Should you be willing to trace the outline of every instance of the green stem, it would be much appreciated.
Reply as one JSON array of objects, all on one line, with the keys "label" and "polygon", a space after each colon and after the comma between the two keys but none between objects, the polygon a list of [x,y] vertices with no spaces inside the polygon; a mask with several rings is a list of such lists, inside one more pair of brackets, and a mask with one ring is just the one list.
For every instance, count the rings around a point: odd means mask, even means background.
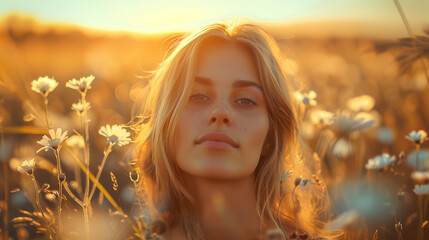
[{"label": "green stem", "polygon": [[420,171],[420,163],[419,158],[420,144],[417,144],[416,147],[416,170],[419,171]]},{"label": "green stem", "polygon": [[35,189],[36,193],[36,205],[38,209],[39,212],[41,212],[42,216],[45,226],[49,233],[49,239],[53,239],[52,237],[53,235],[51,231],[50,225],[45,216],[40,204],[40,197],[39,188],[37,182],[33,173],[30,174],[30,175],[32,179],[33,185]]},{"label": "green stem", "polygon": [[76,165],[74,165],[74,169],[75,179],[77,182],[77,186],[78,186],[76,190],[78,193],[81,199],[83,196],[82,183],[80,170],[78,166]]},{"label": "green stem", "polygon": [[99,168],[96,176],[96,180],[92,187],[91,192],[88,199],[88,202],[90,202],[95,192],[96,187],[99,182],[99,179],[101,175],[102,170],[103,170],[108,156],[112,150],[114,143],[110,143],[107,148],[104,152],[104,156],[100,167]]},{"label": "green stem", "polygon": [[[84,150],[84,160],[86,167],[86,181],[84,194],[83,207],[85,225],[86,237],[87,240],[89,239],[90,228],[89,217],[89,207],[90,201],[87,200],[89,200],[90,168],[89,145],[89,129],[87,117],[87,112],[84,106],[84,110],[81,116],[81,130],[85,141]],[[82,103],[85,107],[86,102],[85,96],[86,96],[83,92],[82,95]]]},{"label": "green stem", "polygon": [[57,235],[56,239],[59,240],[60,240],[60,233],[61,219],[62,201],[62,182],[60,178],[61,173],[62,174],[60,158],[59,153],[59,147],[58,149],[54,151],[55,156],[57,161],[57,171],[58,177],[57,175],[58,180],[59,192],[58,211],[57,213],[58,217],[57,231],[56,235]]},{"label": "green stem", "polygon": [[44,96],[44,112],[45,118],[47,129],[50,129],[49,124],[47,112],[48,99],[46,95],[42,95]]},{"label": "green stem", "polygon": [[424,233],[423,230],[422,226],[423,220],[423,215],[422,198],[423,197],[422,195],[418,195],[419,214],[419,218],[418,233],[418,239],[424,240],[422,239],[424,239],[423,234]]},{"label": "green stem", "polygon": [[67,182],[64,182],[64,188],[68,194],[69,194],[72,199],[82,207],[83,207],[83,202],[76,197],[73,193],[68,186]]},{"label": "green stem", "polygon": [[[424,205],[423,212],[425,213],[429,212],[428,211],[429,198],[427,197],[425,197]],[[424,215],[423,218],[426,219],[426,215]]]}]

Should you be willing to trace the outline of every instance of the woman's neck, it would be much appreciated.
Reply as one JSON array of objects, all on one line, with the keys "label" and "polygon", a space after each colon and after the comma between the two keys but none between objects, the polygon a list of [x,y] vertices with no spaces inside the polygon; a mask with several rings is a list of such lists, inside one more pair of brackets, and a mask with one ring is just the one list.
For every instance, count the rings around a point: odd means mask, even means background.
[{"label": "woman's neck", "polygon": [[241,239],[260,238],[259,234],[261,230],[261,223],[260,218],[257,212],[257,207],[254,182],[254,175],[236,180],[224,180],[201,178],[193,176],[186,176],[186,183],[191,193],[195,198],[203,230],[208,235],[209,239]]}]

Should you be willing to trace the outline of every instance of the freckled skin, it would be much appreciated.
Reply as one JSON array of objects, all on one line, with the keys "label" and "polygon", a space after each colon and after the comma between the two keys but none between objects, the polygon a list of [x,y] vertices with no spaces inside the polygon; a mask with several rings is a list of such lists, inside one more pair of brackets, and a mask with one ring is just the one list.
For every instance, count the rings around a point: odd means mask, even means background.
[{"label": "freckled skin", "polygon": [[[174,137],[175,145],[174,152],[177,163],[181,170],[190,175],[200,177],[226,180],[231,179],[238,179],[252,175],[259,161],[261,150],[269,128],[269,120],[263,93],[258,87],[252,86],[238,87],[233,84],[240,80],[260,84],[255,60],[250,50],[246,47],[233,42],[217,39],[207,39],[202,45],[197,59],[196,78],[209,79],[205,84],[195,80],[193,86],[190,99],[180,116]],[[211,132],[223,133],[235,141],[239,146],[222,149],[213,148],[208,145],[200,144],[194,144],[196,140]]]}]

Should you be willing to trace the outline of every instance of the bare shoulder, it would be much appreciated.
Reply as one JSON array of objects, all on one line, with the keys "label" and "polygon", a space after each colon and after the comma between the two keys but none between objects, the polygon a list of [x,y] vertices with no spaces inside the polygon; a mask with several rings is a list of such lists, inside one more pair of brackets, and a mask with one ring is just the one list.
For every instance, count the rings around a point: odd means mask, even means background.
[{"label": "bare shoulder", "polygon": [[[323,237],[313,232],[300,228],[297,229],[296,226],[292,226],[291,224],[284,224],[283,226],[284,234],[281,236],[289,240],[295,239],[312,240],[328,240],[328,238]],[[278,236],[280,236],[275,234],[280,234],[281,230],[279,229],[274,229],[276,230],[271,230],[271,232],[267,234],[269,239],[271,239],[270,236],[271,234],[275,235],[272,237]],[[277,238],[272,238],[275,239],[279,239]]]},{"label": "bare shoulder", "polygon": [[314,240],[329,240],[326,238],[324,238],[315,234],[314,234],[307,232],[303,231],[299,231],[297,232],[295,231],[289,234],[288,235],[286,239],[297,239]]}]

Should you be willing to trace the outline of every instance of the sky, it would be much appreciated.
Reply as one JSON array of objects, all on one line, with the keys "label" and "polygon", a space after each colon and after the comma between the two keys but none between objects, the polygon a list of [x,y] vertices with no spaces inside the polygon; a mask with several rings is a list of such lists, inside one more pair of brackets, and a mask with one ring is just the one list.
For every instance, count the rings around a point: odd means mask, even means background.
[{"label": "sky", "polygon": [[[155,33],[171,31],[184,31],[191,30],[221,19],[239,17],[263,23],[274,24],[285,24],[289,25],[312,22],[331,21],[340,21],[364,23],[373,23],[373,26],[398,27],[404,30],[401,20],[393,0],[257,0],[214,0],[210,1],[186,0],[86,0],[61,1],[56,0],[0,0],[0,18],[12,13],[17,13],[31,16],[44,22],[66,23],[105,30],[136,31],[136,32]],[[429,26],[429,0],[399,0],[414,31],[418,32],[425,26]]]}]

